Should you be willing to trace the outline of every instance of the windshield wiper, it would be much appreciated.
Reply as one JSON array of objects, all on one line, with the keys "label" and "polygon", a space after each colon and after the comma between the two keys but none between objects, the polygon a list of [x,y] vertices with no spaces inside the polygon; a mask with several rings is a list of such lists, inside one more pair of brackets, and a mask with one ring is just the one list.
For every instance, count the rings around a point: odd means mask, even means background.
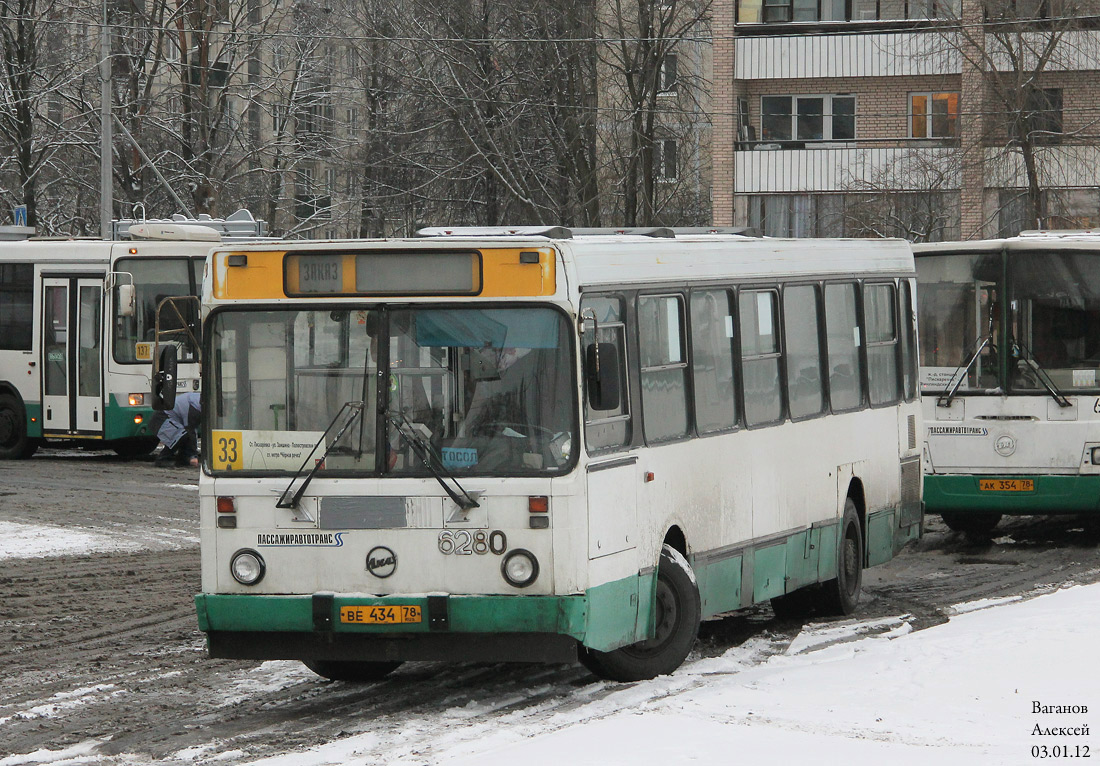
[{"label": "windshield wiper", "polygon": [[1022,357],[1022,361],[1031,367],[1036,373],[1036,375],[1047,391],[1060,407],[1065,408],[1073,405],[1068,399],[1056,386],[1045,370],[1039,364],[1035,359],[1034,355],[1028,347],[1021,342],[1016,341],[1015,345],[1024,351],[1025,357]]},{"label": "windshield wiper", "polygon": [[[276,504],[277,508],[298,509],[300,500],[311,481],[324,464],[325,459],[334,448],[362,410],[364,405],[362,401],[355,402],[347,401],[343,405],[312,449],[301,466],[295,474],[290,483],[280,496]],[[325,443],[328,435],[340,420],[346,410],[347,414],[335,437],[322,454],[296,491],[291,494],[295,483],[303,473],[320,446]]]},{"label": "windshield wiper", "polygon": [[962,383],[982,352],[992,341],[992,335],[986,335],[975,340],[976,348],[965,363],[957,368],[953,374],[943,392],[937,401],[937,406],[946,408],[950,406]]},{"label": "windshield wiper", "polygon": [[[445,468],[441,459],[434,452],[430,443],[425,440],[415,429],[403,412],[386,412],[387,419],[410,446],[416,455],[459,508],[464,512],[481,506]],[[457,488],[458,493],[448,484],[448,480]]]}]

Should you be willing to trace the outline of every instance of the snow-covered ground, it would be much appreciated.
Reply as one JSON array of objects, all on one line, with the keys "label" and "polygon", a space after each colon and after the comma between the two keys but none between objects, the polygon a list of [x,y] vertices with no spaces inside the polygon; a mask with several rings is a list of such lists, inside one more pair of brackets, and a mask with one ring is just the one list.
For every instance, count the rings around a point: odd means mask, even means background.
[{"label": "snow-covered ground", "polygon": [[[903,615],[894,621],[810,626],[787,649],[773,647],[766,637],[749,641],[720,657],[691,663],[672,676],[628,686],[588,703],[579,689],[576,705],[531,725],[531,710],[487,718],[466,707],[451,711],[455,719],[469,718],[469,725],[444,727],[426,753],[420,735],[414,748],[395,752],[391,742],[382,750],[376,733],[354,734],[315,749],[257,761],[264,766],[320,766],[330,764],[433,764],[555,766],[709,763],[920,764],[1020,764],[1040,760],[1032,749],[1046,747],[1047,758],[1100,757],[1100,737],[1034,734],[1035,728],[1100,726],[1100,585],[1072,587],[1024,601],[961,604],[948,624],[912,633]],[[1033,713],[1035,706],[1085,706],[1085,713]],[[262,670],[299,674],[295,664],[267,663]],[[877,635],[842,641],[873,629]]]}]

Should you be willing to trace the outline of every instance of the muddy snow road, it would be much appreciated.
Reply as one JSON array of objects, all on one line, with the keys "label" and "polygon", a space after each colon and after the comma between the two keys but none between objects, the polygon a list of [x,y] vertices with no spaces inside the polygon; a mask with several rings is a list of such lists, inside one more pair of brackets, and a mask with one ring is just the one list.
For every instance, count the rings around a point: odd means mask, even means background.
[{"label": "muddy snow road", "polygon": [[[558,666],[410,663],[383,682],[361,686],[327,682],[294,662],[235,662],[207,660],[191,601],[199,586],[196,475],[189,469],[159,469],[146,462],[126,463],[109,454],[45,450],[29,461],[0,465],[0,764],[67,762],[86,764],[243,763],[368,733],[373,737],[366,762],[430,763],[439,744],[474,739],[487,726],[536,727],[602,713],[601,700],[636,702],[626,686],[597,681],[578,665]],[[821,644],[871,632],[924,628],[946,621],[953,605],[993,598],[1034,595],[1067,584],[1100,581],[1100,527],[1072,518],[1048,520],[1024,518],[1003,522],[993,542],[976,546],[930,518],[924,539],[887,565],[865,572],[863,605],[853,622],[780,622],[764,607],[706,622],[693,660],[741,651],[750,665],[787,650],[795,639]],[[664,684],[639,686],[637,695],[672,695],[706,682],[706,675],[687,673]]]}]

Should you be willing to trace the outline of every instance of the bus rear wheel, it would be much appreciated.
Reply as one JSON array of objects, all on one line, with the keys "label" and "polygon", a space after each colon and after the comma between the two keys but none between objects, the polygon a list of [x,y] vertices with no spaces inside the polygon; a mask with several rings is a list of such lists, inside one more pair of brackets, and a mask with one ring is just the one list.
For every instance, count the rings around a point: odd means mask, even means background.
[{"label": "bus rear wheel", "polygon": [[345,681],[355,683],[370,682],[380,680],[386,676],[403,663],[399,661],[348,661],[308,660],[303,662],[311,671],[325,678],[335,681]]},{"label": "bus rear wheel", "polygon": [[23,459],[28,458],[36,451],[38,444],[37,440],[28,437],[26,415],[23,405],[16,397],[9,394],[0,394],[0,459]]},{"label": "bus rear wheel", "polygon": [[701,617],[700,597],[693,572],[683,555],[669,545],[663,545],[657,575],[654,623],[655,631],[653,638],[609,652],[603,652],[581,647],[580,658],[583,664],[596,675],[606,679],[623,682],[645,680],[673,672],[681,665],[693,647],[698,634]]},{"label": "bus rear wheel", "polygon": [[941,517],[946,526],[953,531],[978,536],[990,534],[1002,518],[1002,514],[991,512],[967,512],[963,513],[951,512],[942,512]]},{"label": "bus rear wheel", "polygon": [[861,593],[863,556],[864,552],[863,539],[855,504],[851,497],[846,498],[837,555],[837,577],[823,584],[825,608],[831,613],[841,615],[849,615],[855,611]]}]

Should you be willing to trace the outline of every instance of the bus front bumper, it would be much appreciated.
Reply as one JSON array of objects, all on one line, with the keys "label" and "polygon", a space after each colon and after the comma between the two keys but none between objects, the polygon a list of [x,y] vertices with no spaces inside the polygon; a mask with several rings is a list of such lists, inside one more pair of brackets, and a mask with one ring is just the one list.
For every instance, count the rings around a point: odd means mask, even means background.
[{"label": "bus front bumper", "polygon": [[[578,642],[584,639],[589,603],[585,595],[557,596],[455,596],[375,597],[323,594],[297,596],[213,594],[197,594],[195,600],[200,629],[207,633],[210,657],[238,659],[355,660],[431,660],[569,662],[576,659]],[[344,607],[419,606],[420,622],[398,624],[369,624],[342,622],[341,611]]]},{"label": "bus front bumper", "polygon": [[[924,502],[929,513],[952,512],[991,512],[1010,515],[1095,513],[1100,510],[1100,475],[971,475],[929,474],[924,477]],[[1030,491],[983,491],[978,481],[991,478],[1029,479],[1034,481],[1034,489]]]}]

